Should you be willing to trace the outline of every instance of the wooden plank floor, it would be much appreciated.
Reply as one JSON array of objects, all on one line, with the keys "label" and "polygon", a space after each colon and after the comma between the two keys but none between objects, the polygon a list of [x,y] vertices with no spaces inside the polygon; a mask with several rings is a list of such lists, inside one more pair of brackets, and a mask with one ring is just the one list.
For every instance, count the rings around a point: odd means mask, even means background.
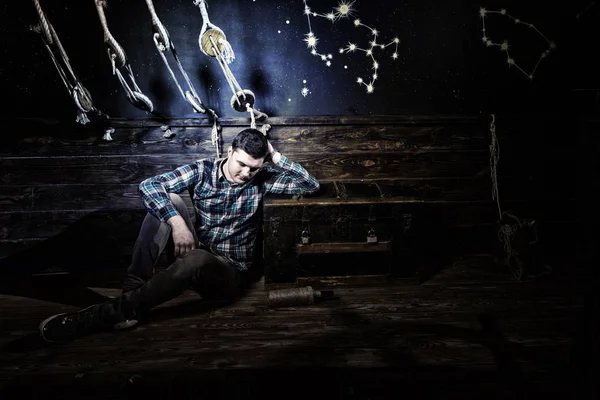
[{"label": "wooden plank floor", "polygon": [[349,398],[356,399],[397,398],[538,398],[572,398],[578,389],[574,386],[578,365],[574,360],[582,325],[583,296],[577,281],[555,276],[515,283],[508,272],[493,266],[490,258],[472,257],[449,264],[425,284],[335,288],[337,300],[301,307],[268,309],[266,293],[258,284],[233,305],[222,307],[200,301],[191,291],[155,309],[145,324],[132,331],[95,334],[66,344],[46,345],[36,334],[37,324],[51,314],[74,310],[108,296],[118,296],[119,277],[92,282],[65,275],[39,276],[20,283],[3,280],[0,301],[0,398],[238,398]]}]

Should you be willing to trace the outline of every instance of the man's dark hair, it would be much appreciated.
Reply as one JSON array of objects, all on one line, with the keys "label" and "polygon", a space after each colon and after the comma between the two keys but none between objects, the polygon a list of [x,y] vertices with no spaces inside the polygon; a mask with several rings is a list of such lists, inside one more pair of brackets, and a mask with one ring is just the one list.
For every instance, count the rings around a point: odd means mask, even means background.
[{"label": "man's dark hair", "polygon": [[239,148],[247,153],[252,157],[256,159],[264,158],[268,152],[268,146],[267,139],[263,133],[259,130],[251,128],[247,128],[238,133],[232,142],[232,148],[234,151]]}]

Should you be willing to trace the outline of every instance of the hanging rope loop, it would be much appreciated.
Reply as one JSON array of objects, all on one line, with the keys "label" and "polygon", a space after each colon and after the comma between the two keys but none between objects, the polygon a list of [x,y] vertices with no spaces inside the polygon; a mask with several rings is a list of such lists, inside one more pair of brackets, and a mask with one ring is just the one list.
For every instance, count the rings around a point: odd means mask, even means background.
[{"label": "hanging rope loop", "polygon": [[[154,112],[154,107],[152,102],[141,90],[137,84],[132,70],[124,50],[115,39],[110,32],[104,11],[107,6],[106,0],[95,0],[96,8],[104,33],[104,41],[108,56],[111,63],[113,74],[117,76],[119,82],[125,91],[128,101],[134,106],[144,111],[150,112]],[[131,87],[127,82],[120,70],[122,68],[124,69],[131,83]]]},{"label": "hanging rope loop", "polygon": [[[63,82],[77,108],[77,113],[76,122],[86,125],[90,121],[86,114],[93,111],[99,115],[109,118],[106,115],[94,107],[90,92],[85,88],[75,73],[70,63],[69,58],[54,28],[44,13],[38,0],[34,0],[34,4],[40,20],[40,24],[31,28],[36,32],[41,34],[43,42]],[[53,46],[57,46],[58,56],[54,53]]]},{"label": "hanging rope loop", "polygon": [[518,232],[525,227],[533,227],[535,230],[535,238],[526,244],[533,244],[537,242],[537,230],[534,219],[521,220],[514,214],[502,211],[500,202],[498,184],[498,166],[500,150],[499,143],[496,133],[496,128],[495,123],[496,119],[494,114],[491,114],[492,119],[489,126],[491,138],[491,142],[489,146],[490,154],[490,168],[492,183],[492,199],[496,201],[497,208],[499,213],[499,227],[497,237],[502,244],[502,248],[506,257],[506,264],[509,268],[515,280],[521,280],[523,275],[523,262],[519,259],[518,254],[513,247],[514,242]]},{"label": "hanging rope loop", "polygon": [[491,138],[491,142],[489,146],[490,154],[490,171],[492,182],[492,199],[496,201],[499,215],[499,219],[502,219],[502,213],[500,204],[499,193],[497,178],[497,173],[499,158],[500,151],[499,144],[496,134],[495,119],[495,115],[491,114],[492,119],[490,123],[489,127]]},{"label": "hanging rope loop", "polygon": [[[199,6],[203,22],[199,38],[200,47],[204,54],[214,57],[221,57],[226,64],[231,63],[235,58],[235,54],[229,42],[227,41],[225,33],[217,26],[211,23],[208,16],[206,0],[194,0],[194,5]],[[217,45],[211,41],[211,38],[219,44]]]},{"label": "hanging rope loop", "polygon": [[[173,80],[176,84],[179,91],[183,98],[191,105],[194,112],[201,113],[209,113],[215,115],[213,110],[207,109],[202,102],[180,61],[173,43],[170,38],[168,31],[164,25],[160,20],[157,14],[152,0],[145,0],[151,15],[153,31],[153,40],[158,51]],[[184,78],[189,89],[184,91],[181,86],[164,53],[168,50],[170,50],[181,74]]]},{"label": "hanging rope loop", "polygon": [[163,52],[170,48],[170,38],[168,32],[166,28],[161,22],[156,13],[152,0],[146,0],[146,3],[151,15],[152,20],[153,38],[156,46],[160,52]]},{"label": "hanging rope loop", "polygon": [[[254,108],[255,96],[250,90],[242,89],[228,65],[235,59],[235,54],[222,29],[210,22],[207,9],[207,4],[205,0],[194,0],[193,4],[199,7],[203,21],[198,41],[200,49],[203,53],[216,59],[227,81],[232,93],[230,104],[233,109],[239,112],[249,112],[251,119],[251,127],[256,129],[255,115],[261,118],[267,117],[267,115],[258,111]],[[212,141],[216,148],[218,158],[220,154],[218,145],[219,139],[219,131],[217,118],[215,116],[213,127],[211,134]],[[213,110],[208,110],[213,114]]]},{"label": "hanging rope loop", "polygon": [[50,24],[47,19],[45,14],[41,8],[39,0],[34,0],[34,4],[40,20],[41,33],[43,34],[46,41],[50,45],[54,44],[52,35],[50,31]]},{"label": "hanging rope loop", "polygon": [[96,7],[103,29],[104,41],[108,56],[113,66],[113,70],[117,67],[124,67],[127,63],[127,58],[123,49],[109,31],[104,9],[108,7],[106,0],[95,0]]}]

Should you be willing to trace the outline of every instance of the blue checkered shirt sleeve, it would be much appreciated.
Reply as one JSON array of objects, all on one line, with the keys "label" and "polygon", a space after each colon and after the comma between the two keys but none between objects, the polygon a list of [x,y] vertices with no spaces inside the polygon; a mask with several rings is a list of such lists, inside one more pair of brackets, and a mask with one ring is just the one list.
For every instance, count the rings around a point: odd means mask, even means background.
[{"label": "blue checkered shirt sleeve", "polygon": [[164,222],[174,216],[179,215],[170,200],[168,193],[180,193],[191,188],[202,182],[203,176],[203,168],[201,163],[197,162],[181,166],[172,171],[149,178],[141,182],[139,186],[139,192],[144,205],[149,212]]},{"label": "blue checkered shirt sleeve", "polygon": [[265,181],[265,194],[310,194],[315,192],[319,189],[320,185],[317,179],[313,176],[303,167],[299,163],[289,160],[285,155],[281,154],[280,161],[270,168],[274,173],[269,180]]}]

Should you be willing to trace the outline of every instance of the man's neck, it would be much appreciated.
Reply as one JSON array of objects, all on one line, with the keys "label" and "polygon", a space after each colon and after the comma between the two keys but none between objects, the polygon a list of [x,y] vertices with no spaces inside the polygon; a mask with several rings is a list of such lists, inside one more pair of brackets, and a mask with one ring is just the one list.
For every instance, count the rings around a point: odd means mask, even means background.
[{"label": "man's neck", "polygon": [[228,173],[229,171],[228,164],[230,160],[229,156],[228,159],[227,157],[223,163],[222,161],[221,167],[221,171],[228,182],[233,185],[235,183],[232,178]]}]

